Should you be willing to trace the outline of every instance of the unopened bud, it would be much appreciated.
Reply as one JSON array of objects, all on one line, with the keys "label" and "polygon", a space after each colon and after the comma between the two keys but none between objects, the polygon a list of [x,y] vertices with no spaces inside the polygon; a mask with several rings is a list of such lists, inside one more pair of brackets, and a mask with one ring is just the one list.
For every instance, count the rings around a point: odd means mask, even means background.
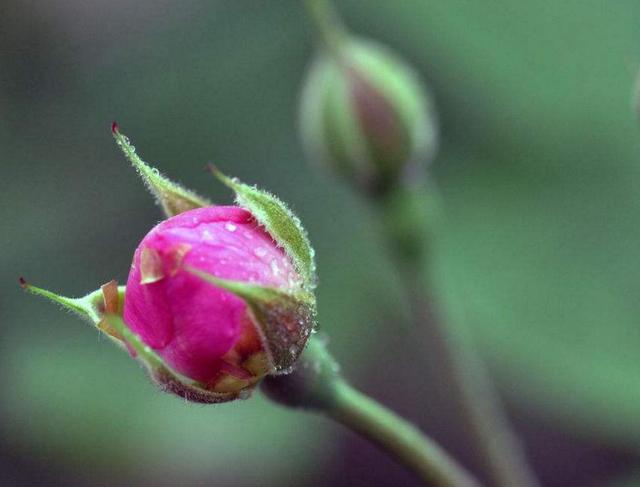
[{"label": "unopened bud", "polygon": [[143,239],[135,252],[126,288],[111,282],[81,299],[68,298],[29,285],[22,277],[19,282],[23,288],[52,300],[88,319],[100,330],[125,349],[147,369],[152,378],[162,389],[194,402],[217,403],[246,397],[266,375],[288,374],[304,349],[315,327],[315,272],[314,253],[299,219],[275,196],[222,174],[214,168],[213,173],[235,192],[238,206],[210,206],[206,200],[161,175],[141,160],[133,147],[114,124],[112,130],[117,142],[139,172],[169,218],[154,227]]},{"label": "unopened bud", "polygon": [[415,164],[427,164],[434,155],[437,143],[437,126],[435,112],[427,92],[417,75],[407,64],[386,47],[370,41],[347,38],[335,49],[322,50],[312,66],[302,92],[300,122],[303,142],[310,158],[347,178],[360,189],[372,195],[383,192],[397,182],[408,168]]},{"label": "unopened bud", "polygon": [[[291,260],[248,210],[232,206],[220,206],[191,210],[160,223],[142,240],[136,252],[127,284],[123,319],[127,327],[160,357],[168,367],[227,401],[247,393],[267,374],[281,372],[290,367],[304,347],[314,325],[313,304],[304,292],[301,278]],[[164,370],[154,377],[161,383],[165,375]],[[173,380],[169,384],[173,393],[176,385]]]}]

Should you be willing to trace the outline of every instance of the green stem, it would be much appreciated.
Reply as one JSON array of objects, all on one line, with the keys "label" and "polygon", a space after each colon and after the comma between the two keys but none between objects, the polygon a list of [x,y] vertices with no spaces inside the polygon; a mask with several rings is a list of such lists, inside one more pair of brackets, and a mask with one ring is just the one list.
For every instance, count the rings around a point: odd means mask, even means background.
[{"label": "green stem", "polygon": [[337,56],[346,36],[346,30],[338,14],[329,0],[304,0],[307,11],[314,24],[322,42],[329,51]]},{"label": "green stem", "polygon": [[497,487],[535,487],[539,485],[526,460],[521,444],[513,432],[485,367],[470,341],[460,334],[454,333],[438,314],[431,295],[429,281],[422,276],[430,271],[430,248],[439,232],[433,227],[439,224],[438,198],[436,188],[428,188],[427,193],[420,188],[398,188],[394,194],[388,196],[383,205],[383,220],[388,241],[412,307],[412,313],[424,341],[439,348],[440,371],[455,388],[458,402],[465,418],[469,432],[491,484]]},{"label": "green stem", "polygon": [[376,444],[417,475],[426,485],[445,487],[476,487],[480,485],[437,444],[432,440],[424,435],[414,426],[381,405],[344,382],[339,382],[336,386],[336,401],[325,413],[332,418]]},{"label": "green stem", "polygon": [[269,376],[261,383],[262,391],[272,400],[291,408],[302,408],[322,413],[361,435],[377,445],[384,451],[417,475],[428,487],[479,487],[480,485],[471,475],[432,440],[411,424],[375,401],[354,389],[341,377],[338,365],[326,349],[325,342],[314,335],[290,374]]}]

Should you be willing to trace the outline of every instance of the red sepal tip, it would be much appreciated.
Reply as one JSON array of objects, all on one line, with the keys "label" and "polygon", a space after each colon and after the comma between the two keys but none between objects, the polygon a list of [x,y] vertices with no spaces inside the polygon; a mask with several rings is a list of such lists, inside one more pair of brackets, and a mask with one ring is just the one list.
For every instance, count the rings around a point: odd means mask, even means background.
[{"label": "red sepal tip", "polygon": [[19,283],[21,287],[22,288],[24,289],[28,287],[28,285],[26,280],[24,277],[20,276],[19,279]]},{"label": "red sepal tip", "polygon": [[111,130],[113,134],[115,134],[119,132],[119,126],[117,122],[115,121],[113,121],[111,126]]}]

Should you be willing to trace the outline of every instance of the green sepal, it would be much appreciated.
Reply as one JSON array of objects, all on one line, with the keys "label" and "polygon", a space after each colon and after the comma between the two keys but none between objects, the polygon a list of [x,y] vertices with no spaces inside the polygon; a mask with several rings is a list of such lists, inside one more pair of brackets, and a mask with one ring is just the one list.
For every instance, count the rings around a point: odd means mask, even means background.
[{"label": "green sepal", "polygon": [[192,191],[185,188],[162,175],[157,169],[150,166],[142,160],[137,153],[135,148],[126,136],[120,132],[118,126],[114,123],[112,127],[112,132],[117,144],[142,178],[146,186],[156,199],[157,203],[161,206],[166,216],[171,217],[177,215],[186,211],[202,207],[213,206],[211,202]]},{"label": "green sepal", "polygon": [[170,392],[190,401],[207,404],[215,404],[248,397],[250,391],[244,390],[236,392],[222,393],[209,390],[202,384],[192,380],[175,371],[157,354],[148,346],[144,344],[138,336],[127,327],[121,317],[117,315],[106,315],[106,322],[121,335],[129,351],[138,361],[144,365],[153,381],[165,392]]},{"label": "green sepal", "polygon": [[250,309],[258,332],[275,374],[290,372],[291,368],[304,350],[306,344],[316,325],[316,319],[315,296],[311,293],[306,291],[290,294],[276,288],[263,286],[219,278],[194,268],[186,268],[189,272],[216,286],[232,293],[244,300]]},{"label": "green sepal", "polygon": [[231,178],[220,172],[217,168],[210,166],[212,173],[224,184],[235,192],[237,204],[250,211],[271,236],[292,260],[303,281],[303,286],[306,291],[310,291],[315,287],[316,279],[315,252],[299,219],[280,199],[267,192],[243,183],[236,178]]},{"label": "green sepal", "polygon": [[20,281],[21,287],[32,294],[43,297],[57,304],[61,305],[64,309],[72,312],[91,324],[110,339],[119,345],[123,345],[121,337],[108,326],[105,320],[106,313],[116,313],[121,314],[123,307],[125,290],[125,286],[117,286],[114,280],[104,285],[99,289],[90,293],[83,297],[79,298],[72,298],[60,295],[48,290],[31,285],[21,278]]}]

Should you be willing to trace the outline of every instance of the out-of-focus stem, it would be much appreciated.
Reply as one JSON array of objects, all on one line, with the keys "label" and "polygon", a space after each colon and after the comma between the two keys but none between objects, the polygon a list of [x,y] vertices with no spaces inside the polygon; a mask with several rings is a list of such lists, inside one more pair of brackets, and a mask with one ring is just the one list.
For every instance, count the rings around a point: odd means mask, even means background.
[{"label": "out-of-focus stem", "polygon": [[513,432],[485,367],[473,346],[463,335],[454,333],[438,313],[426,275],[430,270],[430,246],[437,237],[436,227],[439,221],[438,196],[434,187],[430,187],[427,192],[422,188],[399,187],[383,201],[381,217],[389,246],[410,302],[417,329],[423,338],[439,346],[440,371],[454,387],[476,451],[483,464],[486,475],[495,487],[537,487],[539,484],[527,462],[521,444]]},{"label": "out-of-focus stem", "polygon": [[350,386],[341,376],[337,364],[326,349],[324,342],[316,337],[313,337],[291,373],[286,375],[267,376],[261,386],[263,392],[272,400],[288,407],[306,409],[324,414],[376,444],[385,452],[416,474],[429,487],[480,487],[479,483],[435,442],[410,423],[367,396]]},{"label": "out-of-focus stem", "polygon": [[305,5],[309,15],[312,20],[322,42],[329,51],[334,55],[338,55],[342,44],[346,35],[346,30],[339,16],[335,10],[330,0],[304,0]]}]

